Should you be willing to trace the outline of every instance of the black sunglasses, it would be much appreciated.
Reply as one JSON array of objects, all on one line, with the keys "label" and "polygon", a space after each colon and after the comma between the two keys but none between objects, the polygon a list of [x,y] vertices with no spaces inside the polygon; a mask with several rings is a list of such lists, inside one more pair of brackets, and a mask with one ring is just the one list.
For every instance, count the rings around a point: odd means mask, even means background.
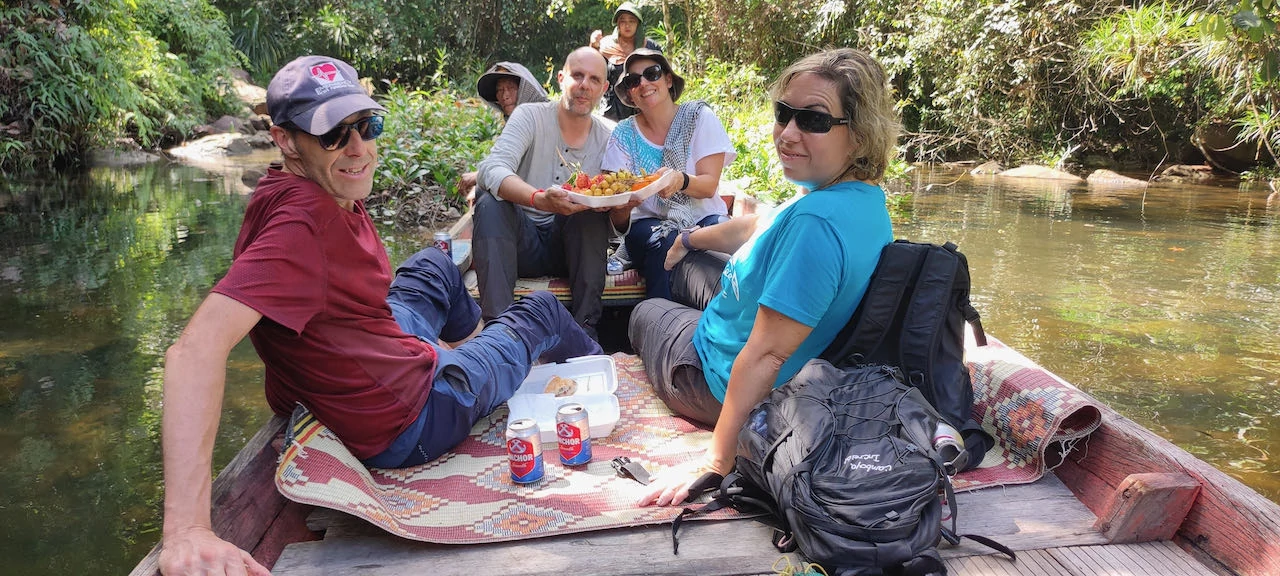
[{"label": "black sunglasses", "polygon": [[641,77],[650,82],[656,82],[662,78],[664,73],[662,66],[658,63],[644,69],[638,74],[629,73],[620,80],[618,84],[618,88],[623,91],[629,91],[633,88],[639,85]]},{"label": "black sunglasses", "polygon": [[322,148],[327,151],[332,151],[347,146],[353,128],[365,142],[376,139],[382,134],[384,127],[384,117],[375,115],[363,118],[350,123],[340,124],[329,131],[316,137]]},{"label": "black sunglasses", "polygon": [[836,118],[829,114],[814,110],[794,108],[780,101],[775,101],[775,118],[778,125],[786,126],[794,117],[797,127],[802,131],[808,133],[828,133],[834,125],[846,125],[850,122],[849,118]]}]

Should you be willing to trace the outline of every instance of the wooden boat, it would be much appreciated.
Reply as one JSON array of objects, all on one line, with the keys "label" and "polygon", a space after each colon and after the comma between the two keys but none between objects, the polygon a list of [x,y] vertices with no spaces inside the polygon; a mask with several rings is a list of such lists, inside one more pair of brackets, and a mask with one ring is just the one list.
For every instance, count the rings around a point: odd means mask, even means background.
[{"label": "wooden boat", "polygon": [[[1149,574],[1163,576],[1206,574],[1256,576],[1280,574],[1280,506],[1215,468],[1095,401],[1103,411],[1102,426],[1042,479],[1032,484],[980,490],[957,495],[961,531],[989,536],[1018,551],[1018,562],[1012,563],[977,545],[939,548],[952,574]],[[321,574],[690,574],[723,575],[775,573],[780,555],[770,544],[771,529],[753,521],[702,522],[688,525],[679,556],[670,555],[670,530],[665,526],[644,526],[501,543],[470,545],[438,545],[400,539],[350,515],[288,501],[276,491],[273,480],[285,420],[277,416],[265,424],[213,482],[213,528],[221,537],[248,551],[276,574],[298,575]],[[136,576],[157,574],[158,545],[131,573]],[[468,238],[466,218],[454,231],[456,240]]]}]

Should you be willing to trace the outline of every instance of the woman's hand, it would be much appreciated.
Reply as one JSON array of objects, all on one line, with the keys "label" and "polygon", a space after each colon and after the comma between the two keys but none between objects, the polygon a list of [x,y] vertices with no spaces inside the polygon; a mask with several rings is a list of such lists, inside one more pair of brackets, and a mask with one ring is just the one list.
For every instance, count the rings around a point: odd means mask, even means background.
[{"label": "woman's hand", "polygon": [[686,174],[682,176],[679,172],[677,174],[668,185],[658,191],[657,195],[665,199],[669,198],[679,192],[685,184],[685,177],[691,178],[691,175]]},{"label": "woman's hand", "polygon": [[665,469],[657,475],[648,487],[649,489],[636,503],[641,506],[653,504],[663,506],[683,504],[696,487],[699,494],[706,489],[719,486],[696,486],[707,473],[715,473],[722,477],[730,472],[733,466],[732,458],[726,461],[714,458],[709,451],[702,460],[696,461]]}]

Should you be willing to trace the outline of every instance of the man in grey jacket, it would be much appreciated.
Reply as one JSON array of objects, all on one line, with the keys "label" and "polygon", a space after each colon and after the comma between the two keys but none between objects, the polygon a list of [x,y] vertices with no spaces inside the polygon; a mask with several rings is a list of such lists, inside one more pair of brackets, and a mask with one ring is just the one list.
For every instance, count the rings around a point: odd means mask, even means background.
[{"label": "man in grey jacket", "polygon": [[614,124],[592,114],[606,89],[606,62],[598,52],[585,46],[570,53],[557,77],[562,92],[558,101],[517,106],[488,156],[478,166],[478,187],[488,192],[478,194],[475,207],[473,243],[483,319],[493,319],[511,304],[517,278],[563,274],[569,277],[573,318],[593,336],[603,308],[601,299],[605,282],[607,241],[613,232],[607,209],[596,211],[570,201],[566,193],[550,187],[563,185],[577,170],[592,175],[600,173],[600,162]]}]

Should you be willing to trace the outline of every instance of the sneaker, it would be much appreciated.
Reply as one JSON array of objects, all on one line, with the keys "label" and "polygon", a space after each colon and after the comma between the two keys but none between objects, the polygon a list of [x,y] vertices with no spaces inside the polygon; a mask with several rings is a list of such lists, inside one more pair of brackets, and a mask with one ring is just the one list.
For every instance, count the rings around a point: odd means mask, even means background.
[{"label": "sneaker", "polygon": [[625,266],[622,261],[614,257],[610,257],[607,262],[607,275],[621,275],[625,270]]}]

